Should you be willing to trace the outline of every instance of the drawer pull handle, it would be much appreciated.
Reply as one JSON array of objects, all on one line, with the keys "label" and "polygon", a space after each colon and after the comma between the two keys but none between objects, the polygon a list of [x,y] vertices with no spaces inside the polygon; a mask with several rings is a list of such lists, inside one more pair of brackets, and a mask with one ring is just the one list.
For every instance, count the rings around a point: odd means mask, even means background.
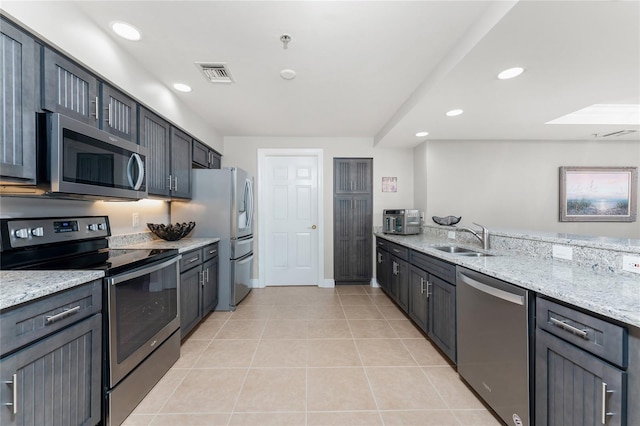
[{"label": "drawer pull handle", "polygon": [[393,251],[397,253],[400,253],[401,251],[397,249],[394,248]]},{"label": "drawer pull handle", "polygon": [[584,339],[587,339],[588,334],[587,330],[581,330],[565,322],[552,317],[550,317],[550,321],[555,325],[563,329],[579,336]]},{"label": "drawer pull handle", "polygon": [[187,263],[192,263],[198,260],[199,259],[197,256],[193,258],[187,260]]},{"label": "drawer pull handle", "polygon": [[68,317],[79,312],[81,308],[80,306],[76,306],[76,307],[64,310],[64,311],[59,313],[55,315],[49,316],[46,317],[46,321],[47,325],[52,324],[57,321]]},{"label": "drawer pull handle", "polygon": [[12,375],[12,381],[5,381],[4,383],[8,385],[12,385],[12,402],[8,402],[3,405],[10,407],[12,414],[15,415],[18,413],[18,388],[17,373]]},{"label": "drawer pull handle", "polygon": [[611,394],[615,392],[607,389],[607,383],[603,382],[602,383],[602,425],[606,424],[606,417],[609,416],[613,416],[613,413],[609,412],[607,412],[606,407],[606,398],[607,394]]},{"label": "drawer pull handle", "polygon": [[207,253],[212,254],[218,253],[217,252],[217,250],[211,250]]}]

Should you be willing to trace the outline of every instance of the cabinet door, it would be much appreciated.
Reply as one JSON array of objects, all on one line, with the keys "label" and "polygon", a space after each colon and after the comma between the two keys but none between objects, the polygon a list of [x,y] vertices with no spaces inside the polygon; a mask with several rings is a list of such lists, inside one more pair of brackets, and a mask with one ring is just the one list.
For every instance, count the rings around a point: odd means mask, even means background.
[{"label": "cabinet door", "polygon": [[202,273],[200,267],[196,267],[180,275],[180,324],[181,338],[184,339],[189,332],[196,326],[202,317],[201,303],[202,283]]},{"label": "cabinet door", "polygon": [[336,194],[347,193],[372,193],[372,159],[368,158],[336,158],[334,161],[335,176],[334,181],[334,191]]},{"label": "cabinet door", "polygon": [[428,274],[424,271],[410,264],[409,271],[409,305],[408,314],[423,331],[428,332]]},{"label": "cabinet door", "polygon": [[210,260],[203,264],[202,269],[203,274],[204,274],[202,294],[202,314],[203,316],[209,313],[216,307],[218,300],[218,257]]},{"label": "cabinet door", "polygon": [[389,284],[388,271],[388,259],[390,255],[384,250],[377,248],[376,253],[376,277],[377,281],[381,288],[387,292],[389,291],[388,284]]},{"label": "cabinet door", "polygon": [[98,82],[96,77],[70,60],[45,46],[43,58],[43,73],[42,77],[43,85],[43,109],[53,112],[58,112],[82,122],[99,127]]},{"label": "cabinet door", "polygon": [[0,425],[95,425],[101,421],[101,390],[102,325],[101,314],[97,314],[31,345],[0,361],[0,402],[3,406],[0,412]]},{"label": "cabinet door", "polygon": [[101,120],[103,129],[116,136],[134,143],[138,143],[137,120],[137,104],[134,100],[108,85],[103,83],[102,86],[102,109]]},{"label": "cabinet door", "polygon": [[408,311],[409,295],[409,267],[407,262],[393,255],[391,257],[391,293],[397,304],[406,312]]},{"label": "cabinet door", "polygon": [[193,166],[196,168],[210,168],[210,152],[209,147],[202,143],[194,139],[193,141],[192,156]]},{"label": "cabinet door", "polygon": [[0,171],[2,178],[16,179],[20,183],[35,183],[36,173],[36,113],[36,96],[38,84],[37,66],[39,63],[36,58],[37,51],[36,44],[32,38],[4,20],[2,20],[0,50],[0,60],[2,100],[0,102],[2,109],[0,116],[0,129],[2,136],[0,140]]},{"label": "cabinet door", "polygon": [[192,155],[192,138],[185,133],[174,127],[171,127],[171,174],[173,181],[171,192],[171,197],[191,199],[191,177]]},{"label": "cabinet door", "polygon": [[456,287],[453,285],[430,274],[428,290],[429,306],[428,308],[430,313],[428,335],[453,362],[456,363]]},{"label": "cabinet door", "polygon": [[535,366],[536,370],[535,381],[536,394],[535,403],[536,424],[555,426],[622,425],[626,416],[622,409],[626,406],[626,373],[582,350],[538,328],[536,334]]},{"label": "cabinet door", "polygon": [[211,158],[209,168],[214,169],[220,169],[221,167],[221,155],[215,151],[211,150],[209,153]]},{"label": "cabinet door", "polygon": [[334,203],[334,281],[370,282],[372,275],[371,257],[372,253],[372,200],[370,195],[355,196],[351,195],[343,195],[335,198]]},{"label": "cabinet door", "polygon": [[147,166],[147,179],[148,193],[152,195],[169,196],[170,194],[169,182],[170,174],[170,124],[148,110],[141,107],[139,111],[139,143],[148,149]]}]

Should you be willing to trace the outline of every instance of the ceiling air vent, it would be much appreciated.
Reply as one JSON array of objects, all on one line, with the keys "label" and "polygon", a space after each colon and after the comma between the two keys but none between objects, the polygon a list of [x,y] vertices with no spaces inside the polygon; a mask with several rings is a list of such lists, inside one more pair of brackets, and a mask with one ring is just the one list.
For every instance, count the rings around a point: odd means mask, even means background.
[{"label": "ceiling air vent", "polygon": [[621,130],[605,134],[594,134],[593,136],[596,138],[601,138],[618,137],[626,135],[637,132],[636,130],[630,130],[626,129],[628,130]]},{"label": "ceiling air vent", "polygon": [[215,83],[230,83],[235,82],[231,74],[224,63],[199,63],[199,62],[195,64],[200,69],[202,73],[210,82]]}]

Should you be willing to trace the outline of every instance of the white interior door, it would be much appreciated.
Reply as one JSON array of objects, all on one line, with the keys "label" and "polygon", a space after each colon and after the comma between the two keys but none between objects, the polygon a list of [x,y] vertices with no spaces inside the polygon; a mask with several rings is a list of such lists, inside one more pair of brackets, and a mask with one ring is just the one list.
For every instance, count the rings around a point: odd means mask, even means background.
[{"label": "white interior door", "polygon": [[318,205],[319,160],[317,155],[304,156],[270,155],[264,158],[264,168],[261,172],[260,193],[264,198],[261,204],[265,210],[260,213],[260,223],[264,225],[264,250],[260,253],[264,263],[264,285],[319,285],[320,252],[319,243],[320,227]]}]

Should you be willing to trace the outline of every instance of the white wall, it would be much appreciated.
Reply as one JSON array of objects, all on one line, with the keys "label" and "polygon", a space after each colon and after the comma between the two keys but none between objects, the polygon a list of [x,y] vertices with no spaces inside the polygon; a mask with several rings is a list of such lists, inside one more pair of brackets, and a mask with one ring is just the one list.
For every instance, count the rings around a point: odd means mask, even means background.
[{"label": "white wall", "polygon": [[[143,68],[136,59],[120,48],[114,40],[85,16],[74,2],[61,2],[57,1],[43,2],[17,1],[5,0],[1,2],[3,11],[40,37],[45,41],[94,71],[162,116],[183,129],[193,136],[220,152],[223,148],[223,138],[219,132],[195,112],[186,107],[177,94]],[[84,43],[77,43],[78,38],[82,39]]]},{"label": "white wall", "polygon": [[[413,149],[392,149],[374,148],[372,138],[346,138],[336,137],[332,138],[260,137],[224,137],[225,154],[222,159],[223,166],[233,166],[244,168],[257,177],[257,150],[261,148],[275,149],[280,148],[308,148],[323,149],[324,156],[323,160],[324,230],[324,275],[326,279],[333,279],[333,157],[364,157],[373,158],[373,222],[374,226],[382,226],[382,210],[386,208],[413,208]],[[398,193],[381,193],[381,177],[398,177]],[[256,182],[256,192],[259,192],[260,182]],[[254,267],[254,277],[258,277],[257,271]]]},{"label": "white wall", "polygon": [[[44,197],[34,198],[0,197],[0,217],[6,218],[25,217],[44,217],[105,215],[109,216],[112,235],[123,235],[147,231],[146,223],[169,223],[169,209],[167,201],[155,200],[142,200],[135,202],[116,202],[60,200]],[[132,213],[138,213],[139,227],[132,227]]]},{"label": "white wall", "polygon": [[427,141],[414,149],[415,207],[425,210],[426,222],[431,222],[431,216],[463,216],[461,224],[469,225],[473,222],[478,222],[491,228],[529,230],[636,239],[640,238],[640,221],[628,223],[618,222],[597,223],[593,222],[559,222],[559,166],[631,166],[640,167],[640,141],[522,141]]}]

